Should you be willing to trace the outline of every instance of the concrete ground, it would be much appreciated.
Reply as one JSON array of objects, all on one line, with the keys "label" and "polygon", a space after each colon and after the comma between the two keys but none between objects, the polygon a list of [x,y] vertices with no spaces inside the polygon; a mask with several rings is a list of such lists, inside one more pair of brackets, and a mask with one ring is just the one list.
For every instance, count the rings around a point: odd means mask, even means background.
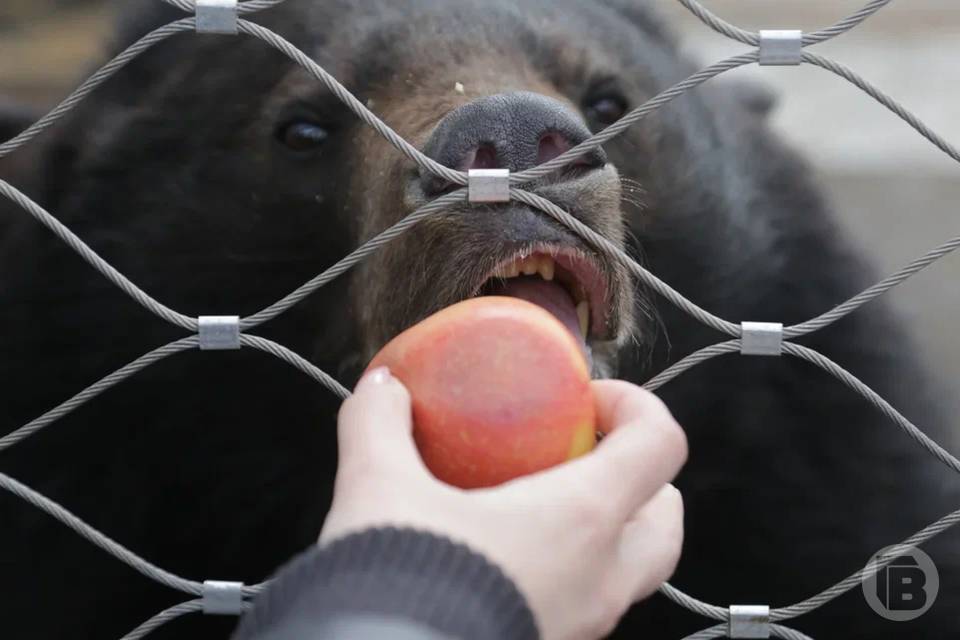
[{"label": "concrete ground", "polygon": [[[770,87],[780,98],[772,119],[777,129],[809,157],[834,202],[839,219],[884,272],[889,272],[959,232],[960,167],[883,107],[845,81],[819,68],[753,67],[731,72],[729,79],[750,79]],[[813,49],[848,66],[901,102],[946,139],[960,145],[959,91],[960,3],[943,0],[902,0],[894,2],[851,32]],[[0,4],[0,93],[44,104],[62,97],[86,71],[79,66],[96,55],[109,13],[101,0],[3,0]],[[960,255],[946,258],[888,294],[914,327],[926,356],[944,378],[946,389],[960,389],[960,341],[953,335],[960,316]],[[806,0],[795,2],[772,2],[768,0],[704,0],[709,9],[743,28],[786,28],[817,29],[857,10],[866,0]],[[745,50],[745,46],[718,35],[690,15],[676,0],[651,0],[668,18],[688,48],[705,65]],[[950,398],[960,411],[960,392]]]}]

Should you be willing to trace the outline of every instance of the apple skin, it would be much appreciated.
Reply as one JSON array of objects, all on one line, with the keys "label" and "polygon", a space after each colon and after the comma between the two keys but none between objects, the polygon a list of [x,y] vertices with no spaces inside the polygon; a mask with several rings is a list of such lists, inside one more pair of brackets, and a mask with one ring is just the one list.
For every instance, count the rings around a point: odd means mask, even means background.
[{"label": "apple skin", "polygon": [[465,489],[493,486],[561,463],[591,451],[596,443],[596,418],[588,365],[575,338],[552,314],[532,303],[512,297],[489,296],[470,299],[447,307],[396,336],[371,360],[367,370],[386,365],[411,394],[415,442],[427,467],[440,481]]}]

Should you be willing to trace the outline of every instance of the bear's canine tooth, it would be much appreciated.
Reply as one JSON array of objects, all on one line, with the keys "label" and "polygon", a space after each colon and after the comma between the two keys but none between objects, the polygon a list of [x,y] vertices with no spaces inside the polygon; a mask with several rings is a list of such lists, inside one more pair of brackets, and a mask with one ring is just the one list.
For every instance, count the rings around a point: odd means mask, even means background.
[{"label": "bear's canine tooth", "polygon": [[541,258],[538,271],[542,279],[546,281],[552,281],[555,273],[555,264],[553,259],[547,255]]},{"label": "bear's canine tooth", "polygon": [[590,316],[589,303],[586,301],[582,301],[577,305],[576,310],[581,332],[584,338],[586,338],[589,330],[589,314]]}]

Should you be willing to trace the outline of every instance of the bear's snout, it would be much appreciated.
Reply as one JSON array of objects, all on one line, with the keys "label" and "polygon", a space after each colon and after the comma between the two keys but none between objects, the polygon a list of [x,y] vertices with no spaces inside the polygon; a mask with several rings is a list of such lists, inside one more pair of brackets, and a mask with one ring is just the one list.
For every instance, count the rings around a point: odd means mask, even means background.
[{"label": "bear's snout", "polygon": [[[511,92],[482,97],[453,110],[440,121],[423,148],[427,155],[443,165],[463,171],[474,169],[503,168],[516,172],[547,162],[589,138],[591,133],[580,115],[559,100],[531,92]],[[567,170],[580,171],[601,168],[606,164],[606,154],[598,148],[580,158]],[[429,197],[438,195],[450,186],[441,178],[427,172],[421,172],[420,182],[423,193]]]}]

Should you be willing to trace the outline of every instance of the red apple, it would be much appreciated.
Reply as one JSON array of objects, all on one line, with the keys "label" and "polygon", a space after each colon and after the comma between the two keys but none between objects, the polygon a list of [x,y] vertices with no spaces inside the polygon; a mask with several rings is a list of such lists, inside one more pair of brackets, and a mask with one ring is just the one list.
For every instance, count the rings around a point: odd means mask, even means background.
[{"label": "red apple", "polygon": [[562,463],[590,451],[596,443],[594,403],[590,386],[590,372],[580,344],[558,319],[536,304],[512,297],[488,296],[470,299],[440,311],[395,337],[372,360],[367,370],[384,365],[408,388],[412,399],[414,437],[425,464],[438,479],[463,489],[491,486]]}]

